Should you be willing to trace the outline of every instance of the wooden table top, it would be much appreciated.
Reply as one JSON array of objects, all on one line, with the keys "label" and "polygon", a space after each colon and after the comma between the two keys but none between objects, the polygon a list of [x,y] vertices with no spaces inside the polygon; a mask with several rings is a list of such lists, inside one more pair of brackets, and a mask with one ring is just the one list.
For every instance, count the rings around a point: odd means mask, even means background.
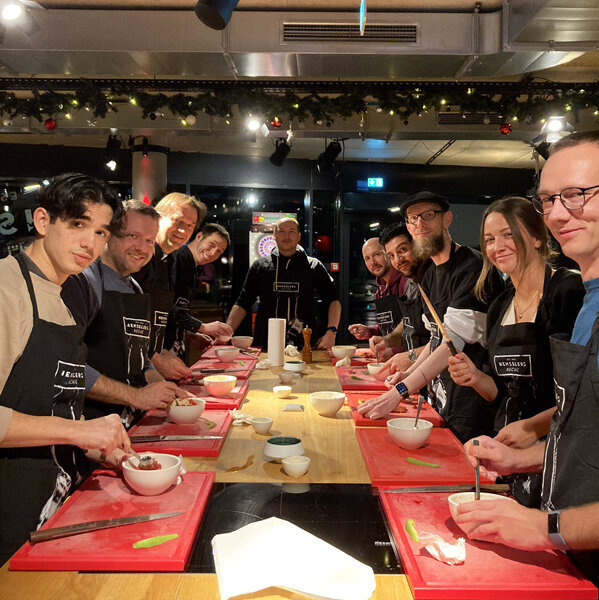
[{"label": "wooden table top", "polygon": [[[314,363],[308,367],[303,378],[294,381],[291,397],[284,399],[275,399],[272,387],[280,384],[278,374],[281,368],[254,371],[251,377],[248,395],[239,410],[251,416],[267,416],[273,418],[273,425],[268,435],[256,434],[250,425],[233,426],[218,458],[185,458],[186,465],[189,471],[216,471],[216,482],[366,483],[370,480],[355,437],[353,421],[349,408],[345,407],[333,418],[321,417],[310,404],[308,396],[309,392],[325,390],[341,391],[335,371],[326,352],[314,352]],[[217,579],[215,574],[165,574],[105,573],[91,574],[72,572],[11,572],[5,564],[0,570],[0,600],[66,600],[103,599],[219,600]],[[310,470],[302,478],[292,478],[286,475],[279,464],[262,461],[262,454],[265,441],[272,434],[292,435],[301,438],[307,456],[311,457]],[[377,575],[373,600],[413,600],[405,575]],[[270,588],[250,595],[239,596],[239,600],[302,600],[305,596],[274,588]],[[286,403],[298,403],[304,405],[303,412],[283,412]]]}]

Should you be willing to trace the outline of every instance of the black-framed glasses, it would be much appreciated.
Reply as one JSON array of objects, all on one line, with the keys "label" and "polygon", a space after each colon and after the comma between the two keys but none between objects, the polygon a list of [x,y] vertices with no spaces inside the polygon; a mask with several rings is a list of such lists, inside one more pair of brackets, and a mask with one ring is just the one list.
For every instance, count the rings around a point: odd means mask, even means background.
[{"label": "black-framed glasses", "polygon": [[430,210],[421,213],[415,214],[410,215],[405,217],[405,221],[413,225],[417,224],[419,217],[424,221],[428,221],[433,219],[438,214],[447,212],[443,210]]},{"label": "black-framed glasses", "polygon": [[573,187],[566,188],[559,193],[551,195],[547,194],[536,194],[531,197],[532,203],[537,212],[545,216],[550,213],[556,198],[559,198],[565,208],[570,211],[581,210],[593,194],[587,194],[589,190],[599,189],[599,185],[585,187],[587,188]]}]

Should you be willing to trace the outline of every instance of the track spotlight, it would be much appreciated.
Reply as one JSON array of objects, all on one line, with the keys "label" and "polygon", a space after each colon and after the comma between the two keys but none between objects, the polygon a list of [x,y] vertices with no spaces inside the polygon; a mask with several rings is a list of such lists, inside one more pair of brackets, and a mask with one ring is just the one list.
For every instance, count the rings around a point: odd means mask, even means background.
[{"label": "track spotlight", "polygon": [[120,140],[118,140],[116,135],[110,135],[108,138],[105,151],[106,166],[112,171],[116,170],[118,163],[118,157],[121,146]]},{"label": "track spotlight", "polygon": [[229,21],[233,11],[237,5],[239,0],[199,0],[196,5],[195,12],[200,21],[209,27],[216,30],[221,30],[225,28]]},{"label": "track spotlight", "polygon": [[291,147],[284,138],[279,138],[276,142],[276,149],[270,157],[270,162],[275,166],[281,167],[283,163],[288,155],[291,149]]},{"label": "track spotlight", "polygon": [[[38,24],[33,17],[26,3],[19,0],[8,0],[2,3],[2,7],[0,13],[0,17],[3,23],[9,26],[14,26],[28,36],[34,35],[40,28]],[[35,3],[29,3],[35,6]]]},{"label": "track spotlight", "polygon": [[567,136],[574,131],[573,126],[567,121],[565,116],[550,116],[541,129],[541,136],[543,136],[546,142],[551,144],[558,141],[563,137]]},{"label": "track spotlight", "polygon": [[142,142],[142,153],[144,157],[147,157],[148,155],[149,150],[148,149],[148,139],[147,137],[143,137]]},{"label": "track spotlight", "polygon": [[317,160],[317,168],[320,173],[328,173],[332,171],[335,160],[340,153],[342,149],[341,145],[338,141],[333,141],[329,143],[324,152],[320,154]]},{"label": "track spotlight", "polygon": [[535,147],[534,146],[534,151],[536,151],[543,159],[547,160],[549,156],[549,151],[550,145],[547,141],[543,141]]}]

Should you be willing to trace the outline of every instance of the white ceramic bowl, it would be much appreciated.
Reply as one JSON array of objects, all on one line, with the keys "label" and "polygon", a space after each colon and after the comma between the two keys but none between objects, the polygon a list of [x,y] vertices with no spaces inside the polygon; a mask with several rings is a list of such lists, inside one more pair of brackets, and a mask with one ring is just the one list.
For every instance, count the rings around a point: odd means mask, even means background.
[{"label": "white ceramic bowl", "polygon": [[224,374],[222,375],[211,375],[203,378],[203,382],[209,395],[220,397],[228,395],[232,391],[236,384],[237,378],[234,376]]},{"label": "white ceramic bowl", "polygon": [[287,398],[288,398],[292,390],[292,386],[286,386],[282,385],[280,386],[274,386],[273,388],[273,392],[276,398],[280,399]]},{"label": "white ceramic bowl", "polygon": [[287,371],[282,371],[279,373],[279,377],[282,384],[291,384],[297,375],[293,372]]},{"label": "white ceramic bowl", "polygon": [[304,454],[304,449],[301,441],[299,438],[287,436],[279,436],[275,437],[272,437],[266,442],[263,453],[266,460],[280,463],[282,458]]},{"label": "white ceramic bowl", "polygon": [[312,392],[309,397],[311,403],[320,415],[328,417],[334,417],[344,404],[345,398],[345,394],[341,392],[329,391]]},{"label": "white ceramic bowl", "polygon": [[289,371],[296,373],[302,373],[306,368],[306,362],[299,360],[295,361],[288,361],[284,363],[284,370]]},{"label": "white ceramic bowl", "polygon": [[215,351],[218,359],[222,362],[226,362],[226,363],[234,361],[238,356],[240,351],[239,348],[233,347],[223,347],[219,348],[216,348]]},{"label": "white ceramic bowl", "polygon": [[231,340],[231,336],[220,336],[217,338],[219,342],[223,343],[227,343]]},{"label": "white ceramic bowl", "polygon": [[[455,518],[457,515],[457,506],[463,502],[470,502],[475,500],[475,492],[461,492],[459,493],[454,493],[448,497],[448,503],[451,514],[455,522]],[[498,500],[515,501],[511,498],[510,498],[496,494],[481,492],[480,495],[480,501]],[[456,523],[464,533],[469,534],[475,527],[479,525],[479,522],[460,523]]]},{"label": "white ceramic bowl", "polygon": [[410,450],[419,448],[423,446],[431,435],[432,429],[432,424],[430,421],[419,419],[417,428],[414,428],[415,418],[402,417],[387,420],[387,429],[391,437],[396,444],[402,448]]},{"label": "white ceramic bowl", "polygon": [[122,463],[122,470],[125,481],[133,490],[142,495],[157,495],[164,492],[177,482],[181,467],[181,458],[175,455],[146,452],[141,454],[141,456],[149,455],[156,459],[163,467],[158,470],[137,470],[129,463],[138,464],[138,459],[134,457],[127,460]]},{"label": "white ceramic bowl", "polygon": [[377,374],[381,369],[383,367],[383,363],[379,363],[376,362],[372,363],[368,363],[367,366],[368,373],[373,376]]},{"label": "white ceramic bowl", "polygon": [[334,356],[338,359],[342,359],[348,357],[352,357],[356,354],[357,347],[352,345],[337,345],[332,347],[332,351]]},{"label": "white ceramic bowl", "polygon": [[310,463],[310,458],[306,456],[290,456],[281,460],[283,468],[288,475],[294,477],[300,477],[304,475],[308,470]]},{"label": "white ceramic bowl", "polygon": [[268,417],[251,417],[250,421],[256,433],[261,434],[266,434],[270,429],[273,423],[273,419]]},{"label": "white ceramic bowl", "polygon": [[173,403],[166,408],[166,413],[169,420],[178,424],[189,424],[193,423],[199,419],[205,407],[205,401],[200,398],[193,398],[192,400],[197,404],[189,406],[180,406]]},{"label": "white ceramic bowl", "polygon": [[253,340],[252,336],[233,336],[231,339],[232,346],[242,349],[246,349],[250,347]]}]

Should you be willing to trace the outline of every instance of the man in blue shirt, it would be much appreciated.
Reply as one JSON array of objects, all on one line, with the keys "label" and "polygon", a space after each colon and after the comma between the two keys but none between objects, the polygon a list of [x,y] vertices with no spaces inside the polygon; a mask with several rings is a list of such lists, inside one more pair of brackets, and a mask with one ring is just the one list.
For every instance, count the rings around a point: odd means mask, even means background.
[{"label": "man in blue shirt", "polygon": [[[522,433],[534,429],[539,437],[547,433],[547,441],[526,446],[521,436],[519,447],[506,445],[486,437],[480,438],[480,446],[465,445],[472,464],[481,461],[481,474],[493,476],[515,472],[543,471],[542,510],[526,508],[516,503],[485,502],[461,505],[459,523],[479,521],[469,537],[502,543],[517,548],[534,550],[555,549],[567,550],[588,577],[597,581],[599,569],[599,447],[597,440],[599,421],[599,368],[597,350],[599,339],[599,180],[599,131],[572,134],[555,144],[541,175],[539,189],[532,201],[566,255],[579,264],[587,293],[570,341],[552,336],[551,345],[554,368],[556,406],[532,424],[521,421]],[[550,424],[547,413],[553,413]]]}]

